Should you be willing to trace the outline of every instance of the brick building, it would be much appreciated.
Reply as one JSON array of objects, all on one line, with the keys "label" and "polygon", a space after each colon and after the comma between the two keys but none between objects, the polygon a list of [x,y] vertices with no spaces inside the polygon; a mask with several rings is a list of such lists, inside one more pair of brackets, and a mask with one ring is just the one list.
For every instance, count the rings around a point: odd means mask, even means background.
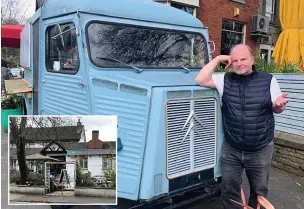
[{"label": "brick building", "polygon": [[[238,3],[233,1],[225,0],[204,0],[200,2],[200,7],[198,11],[198,17],[208,29],[209,33],[210,40],[214,41],[216,45],[216,49],[214,53],[214,57],[220,54],[228,54],[231,47],[236,44],[241,43],[245,43],[252,47],[252,48],[255,53],[256,46],[256,42],[251,38],[250,34],[251,24],[251,20],[252,16],[257,14],[259,10],[260,5],[254,0],[250,0],[243,4]],[[234,15],[234,10],[239,10],[239,15]]]},{"label": "brick building", "polygon": [[[216,48],[215,52],[211,55],[214,57],[220,54],[228,54],[231,47],[236,44],[241,43],[247,44],[252,47],[254,54],[262,56],[268,63],[271,59],[271,54],[274,48],[274,46],[281,31],[279,16],[279,0],[154,0],[156,1],[165,3],[170,6],[180,9],[191,14],[201,20],[204,26],[208,28],[210,40],[215,42]],[[252,23],[256,24],[256,31],[252,31]],[[261,24],[264,24],[264,30],[257,29]],[[257,21],[252,21],[252,17],[258,15]],[[267,20],[261,22],[260,19]]]}]

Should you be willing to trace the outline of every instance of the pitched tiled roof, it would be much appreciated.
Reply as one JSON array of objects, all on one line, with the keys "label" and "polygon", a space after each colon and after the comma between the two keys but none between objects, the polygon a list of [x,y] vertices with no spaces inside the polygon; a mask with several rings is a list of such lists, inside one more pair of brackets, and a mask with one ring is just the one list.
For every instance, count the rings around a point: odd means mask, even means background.
[{"label": "pitched tiled roof", "polygon": [[[43,148],[25,148],[25,153],[26,155],[30,155],[35,154],[40,152]],[[10,152],[10,156],[16,155],[17,153],[17,149],[15,148],[11,148],[9,154]]]},{"label": "pitched tiled roof", "polygon": [[[63,147],[67,150],[84,150],[88,149],[88,142],[80,142],[78,143],[61,143]],[[111,141],[106,141],[102,143],[102,149],[115,149],[116,145],[116,143]]]},{"label": "pitched tiled roof", "polygon": [[87,149],[87,144],[89,143],[85,142],[80,142],[78,143],[61,143],[62,146],[67,150],[83,150]]},{"label": "pitched tiled roof", "polygon": [[67,155],[97,155],[112,154],[116,154],[116,153],[115,149],[88,149],[86,150],[69,150],[67,151]]},{"label": "pitched tiled roof", "polygon": [[[80,128],[76,126],[65,126],[61,127],[50,127],[36,128],[30,127],[26,128],[26,133],[25,137],[26,141],[34,141],[32,142],[39,141],[50,141],[54,140],[61,141],[73,141],[78,142],[81,138],[82,127]],[[13,140],[12,135],[9,139]]]},{"label": "pitched tiled roof", "polygon": [[116,142],[110,141],[104,141],[102,145],[102,148],[105,149],[115,149],[116,147]]}]

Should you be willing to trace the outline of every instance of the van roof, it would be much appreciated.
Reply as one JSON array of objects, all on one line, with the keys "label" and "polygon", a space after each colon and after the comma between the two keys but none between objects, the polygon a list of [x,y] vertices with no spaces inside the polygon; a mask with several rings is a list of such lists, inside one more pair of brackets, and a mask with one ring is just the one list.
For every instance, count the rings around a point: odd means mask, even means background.
[{"label": "van roof", "polygon": [[153,22],[170,24],[183,26],[198,27],[204,27],[201,21],[189,14],[185,12],[175,8],[165,5],[161,3],[154,2],[153,0],[99,0],[101,1],[93,0],[46,0],[41,10],[42,18],[45,19],[49,18],[77,12],[94,13],[103,15],[108,16],[130,19]]}]

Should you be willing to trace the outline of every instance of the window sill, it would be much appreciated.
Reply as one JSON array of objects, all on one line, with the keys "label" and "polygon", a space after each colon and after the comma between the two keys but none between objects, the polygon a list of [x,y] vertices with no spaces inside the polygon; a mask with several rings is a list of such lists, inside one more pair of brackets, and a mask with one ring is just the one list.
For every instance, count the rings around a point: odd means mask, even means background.
[{"label": "window sill", "polygon": [[280,27],[280,25],[275,23],[276,22],[269,22],[269,25],[275,27]]},{"label": "window sill", "polygon": [[245,0],[229,0],[236,3],[245,4]]}]

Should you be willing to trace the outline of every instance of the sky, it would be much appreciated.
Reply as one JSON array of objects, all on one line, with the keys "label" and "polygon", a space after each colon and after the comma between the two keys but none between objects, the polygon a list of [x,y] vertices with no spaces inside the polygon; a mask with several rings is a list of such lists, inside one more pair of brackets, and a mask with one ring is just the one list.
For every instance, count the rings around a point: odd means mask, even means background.
[{"label": "sky", "polygon": [[21,6],[22,4],[23,8],[23,11],[20,13],[22,14],[24,13],[27,8],[26,14],[25,14],[27,18],[32,17],[35,12],[35,4],[36,0],[19,0]]},{"label": "sky", "polygon": [[92,139],[92,130],[99,130],[99,139],[102,141],[116,141],[117,139],[117,117],[115,116],[81,116],[80,119],[85,128],[86,138],[87,142]]}]

